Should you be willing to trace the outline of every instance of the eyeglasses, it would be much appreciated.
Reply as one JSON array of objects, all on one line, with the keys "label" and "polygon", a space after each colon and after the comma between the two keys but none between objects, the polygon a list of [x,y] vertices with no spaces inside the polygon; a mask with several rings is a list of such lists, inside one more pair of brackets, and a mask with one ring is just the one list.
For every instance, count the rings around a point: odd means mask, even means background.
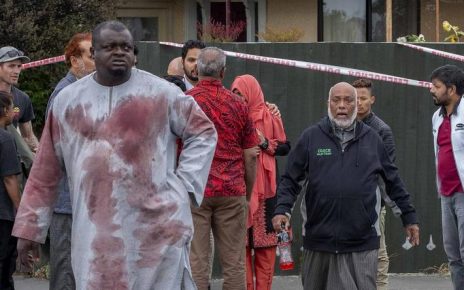
[{"label": "eyeglasses", "polygon": [[20,56],[24,56],[24,53],[22,51],[18,50],[10,50],[6,52],[0,56],[0,60],[1,59],[6,55],[7,55],[12,58],[15,57]]}]

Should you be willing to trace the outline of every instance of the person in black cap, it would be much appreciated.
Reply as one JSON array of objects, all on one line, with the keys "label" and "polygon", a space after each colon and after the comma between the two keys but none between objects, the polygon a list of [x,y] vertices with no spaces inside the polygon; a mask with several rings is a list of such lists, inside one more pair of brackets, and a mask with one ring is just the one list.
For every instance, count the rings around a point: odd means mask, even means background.
[{"label": "person in black cap", "polygon": [[38,146],[38,140],[33,131],[31,121],[35,118],[31,101],[27,94],[15,87],[18,83],[19,76],[22,68],[22,64],[31,61],[22,51],[10,46],[7,46],[0,48],[0,91],[4,91],[13,95],[13,99],[15,116],[13,121],[13,125],[19,128],[22,136],[32,151],[35,152]]}]

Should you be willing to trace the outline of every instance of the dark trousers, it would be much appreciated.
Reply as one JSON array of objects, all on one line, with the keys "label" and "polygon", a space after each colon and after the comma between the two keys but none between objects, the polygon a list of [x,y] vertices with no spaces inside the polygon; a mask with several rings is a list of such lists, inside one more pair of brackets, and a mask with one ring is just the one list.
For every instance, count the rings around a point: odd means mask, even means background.
[{"label": "dark trousers", "polygon": [[76,289],[75,280],[72,269],[71,260],[71,242],[72,220],[72,214],[65,214],[53,213],[50,228],[50,290],[72,290]]},{"label": "dark trousers", "polygon": [[12,236],[11,235],[13,227],[14,222],[6,220],[0,220],[0,289],[5,290],[14,290],[13,274],[16,270],[17,246],[17,238]]}]

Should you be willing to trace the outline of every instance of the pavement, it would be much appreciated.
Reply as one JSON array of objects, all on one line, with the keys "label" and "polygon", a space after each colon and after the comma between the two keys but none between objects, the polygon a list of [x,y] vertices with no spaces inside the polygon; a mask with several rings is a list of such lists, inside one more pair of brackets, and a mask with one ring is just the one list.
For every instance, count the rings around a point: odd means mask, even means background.
[{"label": "pavement", "polygon": [[[436,275],[414,274],[389,274],[389,290],[449,290],[453,288],[449,277]],[[26,278],[22,276],[15,276],[15,285],[16,290],[48,290],[48,281],[31,278]],[[274,278],[272,290],[302,290],[301,281],[298,276],[278,276]],[[222,280],[214,280],[212,284],[212,290],[220,290],[222,285]]]}]

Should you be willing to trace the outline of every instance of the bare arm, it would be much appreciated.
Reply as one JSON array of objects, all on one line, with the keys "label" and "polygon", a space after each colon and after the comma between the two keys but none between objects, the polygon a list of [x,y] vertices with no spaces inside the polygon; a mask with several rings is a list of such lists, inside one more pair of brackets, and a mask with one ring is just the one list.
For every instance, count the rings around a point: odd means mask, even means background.
[{"label": "bare arm", "polygon": [[254,184],[256,177],[256,167],[257,155],[259,151],[259,150],[258,146],[247,149],[244,150],[245,170],[246,195],[248,201],[250,200]]},{"label": "bare arm", "polygon": [[31,121],[26,122],[18,124],[20,132],[23,138],[33,152],[36,152],[38,147],[38,140],[33,131]]},{"label": "bare arm", "polygon": [[20,194],[18,182],[16,175],[8,175],[10,176],[5,176],[3,179],[8,195],[12,201],[13,204],[16,211],[18,209],[21,197]]}]

